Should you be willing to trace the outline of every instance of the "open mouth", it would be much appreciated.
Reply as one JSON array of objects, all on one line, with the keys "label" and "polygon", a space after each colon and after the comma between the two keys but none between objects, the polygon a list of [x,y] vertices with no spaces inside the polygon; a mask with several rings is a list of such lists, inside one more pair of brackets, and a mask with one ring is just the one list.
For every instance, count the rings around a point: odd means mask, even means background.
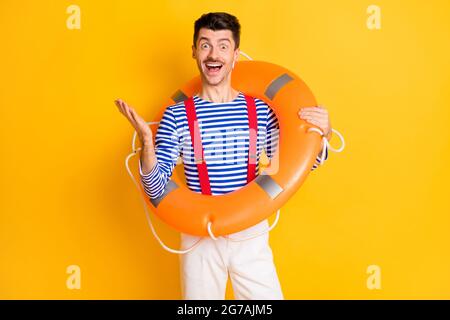
[{"label": "open mouth", "polygon": [[220,63],[206,63],[205,65],[209,73],[216,73],[220,71],[220,69],[224,66]]}]

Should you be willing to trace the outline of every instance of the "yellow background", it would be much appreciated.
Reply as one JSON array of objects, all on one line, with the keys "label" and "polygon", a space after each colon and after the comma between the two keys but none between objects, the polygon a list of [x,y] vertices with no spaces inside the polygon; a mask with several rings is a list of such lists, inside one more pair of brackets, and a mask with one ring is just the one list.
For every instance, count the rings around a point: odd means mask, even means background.
[{"label": "yellow background", "polygon": [[[226,11],[238,16],[242,26],[241,49],[255,59],[269,61],[288,68],[305,80],[319,100],[329,111],[332,125],[344,135],[348,146],[342,154],[331,154],[326,165],[313,172],[299,191],[282,209],[281,219],[270,240],[281,284],[287,299],[336,299],[450,298],[449,168],[450,70],[449,55],[450,22],[448,1],[251,1],[127,1],[4,1],[0,3],[1,67],[0,94],[1,113],[0,272],[0,298],[115,299],[179,299],[180,291],[178,256],[163,251],[149,231],[137,192],[124,167],[124,159],[131,149],[132,127],[118,111],[112,100],[120,97],[135,107],[149,122],[176,89],[199,73],[190,52],[194,22],[203,12]],[[372,3],[381,7],[381,31],[366,28],[367,8]],[[73,3],[81,7],[81,30],[68,30],[66,8]],[[81,290],[68,290],[66,267],[77,264],[81,269]],[[368,265],[381,267],[381,290],[369,290],[366,285]],[[179,235],[159,222],[156,227],[171,246],[178,247]],[[338,142],[335,135],[331,142],[337,147]],[[226,297],[233,298],[229,287]]]}]

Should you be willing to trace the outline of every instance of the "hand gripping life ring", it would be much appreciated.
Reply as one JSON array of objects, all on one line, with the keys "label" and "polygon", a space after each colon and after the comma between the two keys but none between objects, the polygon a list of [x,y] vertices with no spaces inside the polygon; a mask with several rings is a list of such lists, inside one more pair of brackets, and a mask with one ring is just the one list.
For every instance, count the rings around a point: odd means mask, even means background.
[{"label": "hand gripping life ring", "polygon": [[[180,232],[201,236],[213,235],[217,237],[237,232],[254,225],[270,216],[276,211],[299,189],[311,170],[321,146],[322,135],[320,130],[309,130],[316,127],[297,117],[300,107],[316,106],[316,99],[306,84],[292,72],[275,64],[259,61],[238,61],[233,71],[232,86],[248,95],[265,101],[274,111],[278,119],[280,130],[278,148],[274,157],[279,160],[276,170],[272,170],[275,164],[271,164],[258,176],[244,187],[223,195],[212,196],[196,193],[188,189],[177,175],[172,175],[162,196],[156,199],[151,199],[145,195],[143,186],[139,184],[148,205],[159,218]],[[201,90],[201,78],[197,76],[176,92],[168,105],[185,100]]]}]

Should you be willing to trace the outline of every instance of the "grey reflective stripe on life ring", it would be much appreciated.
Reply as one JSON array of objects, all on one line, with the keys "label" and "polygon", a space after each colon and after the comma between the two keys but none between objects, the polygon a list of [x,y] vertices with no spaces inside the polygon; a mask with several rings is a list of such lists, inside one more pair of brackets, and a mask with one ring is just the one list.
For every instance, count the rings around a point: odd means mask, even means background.
[{"label": "grey reflective stripe on life ring", "polygon": [[254,179],[257,184],[270,196],[272,200],[276,198],[283,190],[283,189],[275,180],[274,181],[270,175],[264,175],[262,174],[260,175]]},{"label": "grey reflective stripe on life ring", "polygon": [[175,103],[179,103],[186,100],[187,99],[189,98],[180,90],[179,90],[171,97],[172,99]]},{"label": "grey reflective stripe on life ring", "polygon": [[170,180],[167,183],[163,193],[160,197],[156,198],[150,198],[150,201],[153,205],[156,208],[163,199],[172,191],[178,188],[179,187],[174,181]]},{"label": "grey reflective stripe on life ring", "polygon": [[289,82],[293,80],[293,78],[286,73],[280,76],[271,82],[269,86],[267,88],[265,92],[265,95],[272,101],[274,97],[278,92],[281,88]]}]

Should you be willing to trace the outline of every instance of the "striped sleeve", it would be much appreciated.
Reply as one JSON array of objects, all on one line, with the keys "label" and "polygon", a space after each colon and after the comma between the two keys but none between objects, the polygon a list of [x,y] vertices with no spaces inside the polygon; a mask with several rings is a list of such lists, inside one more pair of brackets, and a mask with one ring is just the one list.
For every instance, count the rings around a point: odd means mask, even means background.
[{"label": "striped sleeve", "polygon": [[[315,170],[319,166],[321,162],[321,158],[322,152],[320,152],[316,158],[316,160],[311,169],[311,171]],[[327,160],[328,156],[328,148],[325,146],[324,145],[325,151],[324,163]]]},{"label": "striped sleeve", "polygon": [[181,145],[176,125],[176,121],[171,107],[169,106],[165,110],[157,130],[155,137],[155,151],[157,160],[156,164],[149,173],[143,175],[140,158],[139,161],[139,171],[141,179],[141,182],[147,195],[153,199],[162,195],[165,187],[172,174],[180,153],[180,147]]}]

